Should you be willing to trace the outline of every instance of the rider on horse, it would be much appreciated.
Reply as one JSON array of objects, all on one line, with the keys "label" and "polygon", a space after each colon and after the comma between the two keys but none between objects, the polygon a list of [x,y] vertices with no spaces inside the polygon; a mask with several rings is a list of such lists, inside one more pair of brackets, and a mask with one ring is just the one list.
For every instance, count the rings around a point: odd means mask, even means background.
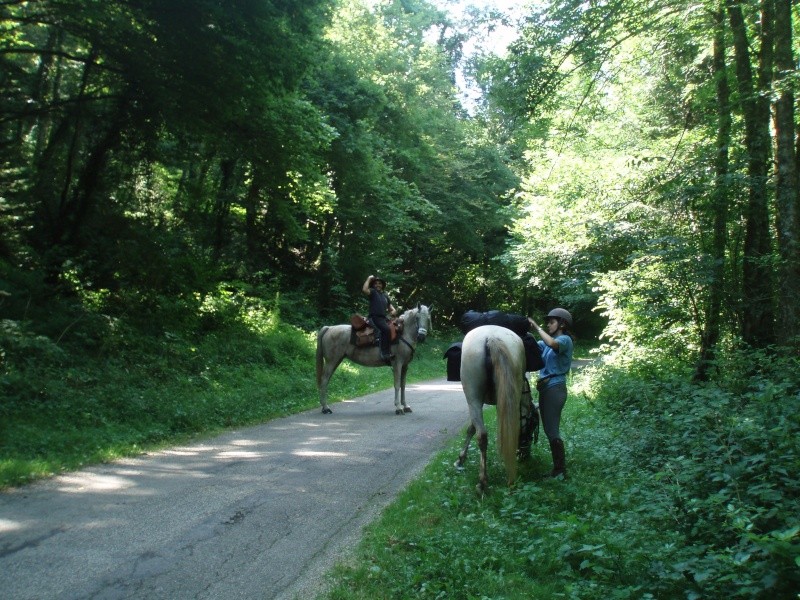
[{"label": "rider on horse", "polygon": [[388,363],[394,356],[391,352],[391,335],[387,313],[392,316],[396,315],[396,311],[385,291],[386,283],[382,278],[370,275],[363,284],[362,291],[364,294],[369,296],[369,318],[373,326],[380,331],[380,347],[381,359]]}]

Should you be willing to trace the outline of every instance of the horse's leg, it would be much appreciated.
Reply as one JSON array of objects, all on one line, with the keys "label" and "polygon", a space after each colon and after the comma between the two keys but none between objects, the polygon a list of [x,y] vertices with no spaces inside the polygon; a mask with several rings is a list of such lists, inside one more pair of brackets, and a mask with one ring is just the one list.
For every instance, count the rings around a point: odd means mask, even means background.
[{"label": "horse's leg", "polygon": [[485,492],[488,486],[487,465],[488,431],[484,428],[478,432],[478,443],[480,451],[480,459],[479,482],[477,486],[478,492],[483,493]]},{"label": "horse's leg", "polygon": [[321,377],[319,386],[320,402],[322,409],[322,414],[331,414],[332,410],[327,403],[327,392],[328,384],[333,374],[344,358],[344,354],[336,360],[330,360],[325,363]]},{"label": "horse's leg", "polygon": [[405,364],[403,364],[401,371],[401,387],[400,391],[401,397],[401,402],[403,409],[404,413],[410,413],[414,411],[408,405],[405,398],[406,380],[408,369],[408,363]]},{"label": "horse's leg", "polygon": [[474,400],[468,400],[471,420],[474,425],[474,429],[477,436],[478,445],[480,453],[479,482],[477,486],[478,493],[482,493],[486,490],[488,482],[487,471],[487,459],[488,433],[483,420],[483,402]]},{"label": "horse's leg", "polygon": [[463,466],[466,460],[469,447],[472,437],[475,435],[476,429],[473,423],[471,421],[468,427],[466,433],[465,441],[461,451],[459,454],[458,459],[454,464],[455,467],[460,470],[464,468]]},{"label": "horse's leg", "polygon": [[395,411],[395,415],[403,415],[404,411],[401,403],[401,399],[403,391],[404,376],[402,371],[403,367],[398,362],[400,358],[395,358],[395,364],[393,365],[394,385],[395,399],[394,397]]}]

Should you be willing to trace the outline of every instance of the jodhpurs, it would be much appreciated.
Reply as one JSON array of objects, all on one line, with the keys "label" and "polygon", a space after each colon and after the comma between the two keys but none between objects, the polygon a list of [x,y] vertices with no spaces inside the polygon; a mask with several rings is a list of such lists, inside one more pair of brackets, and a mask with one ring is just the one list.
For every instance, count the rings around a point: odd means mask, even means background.
[{"label": "jodhpurs", "polygon": [[560,433],[559,429],[560,425],[561,414],[567,398],[567,392],[566,383],[558,383],[539,392],[539,409],[542,421],[543,430],[549,440],[560,439]]}]

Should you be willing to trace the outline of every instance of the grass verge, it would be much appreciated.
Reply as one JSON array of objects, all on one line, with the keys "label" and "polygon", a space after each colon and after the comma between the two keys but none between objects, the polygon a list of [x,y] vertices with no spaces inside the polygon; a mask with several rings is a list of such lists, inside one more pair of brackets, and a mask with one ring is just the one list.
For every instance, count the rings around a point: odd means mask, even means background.
[{"label": "grass verge", "polygon": [[[541,439],[512,489],[507,488],[494,440],[494,410],[485,409],[490,430],[489,493],[481,497],[475,491],[478,475],[477,452],[474,446],[464,473],[453,468],[461,440],[454,440],[369,528],[351,559],[332,570],[326,600],[417,598],[423,599],[634,598],[777,598],[796,599],[800,573],[800,533],[796,478],[787,475],[798,454],[796,437],[775,449],[773,476],[758,471],[732,479],[737,464],[730,455],[745,439],[730,423],[742,423],[748,428],[758,420],[749,413],[721,413],[708,390],[695,391],[684,406],[671,385],[642,397],[642,406],[652,405],[650,418],[623,395],[618,402],[629,410],[618,413],[608,410],[605,397],[595,395],[603,377],[611,377],[618,393],[626,376],[594,367],[573,378],[562,424],[569,474],[567,481],[542,478],[552,467],[546,441]],[[718,453],[718,430],[729,437],[724,461],[679,453],[671,445],[663,456],[652,448],[654,439],[673,440],[676,448],[687,445],[675,428],[687,430],[690,420],[704,429],[704,435],[692,439]],[[681,419],[663,420],[662,406],[683,413]],[[784,411],[795,414],[790,401]],[[795,387],[793,405],[800,401]]]}]

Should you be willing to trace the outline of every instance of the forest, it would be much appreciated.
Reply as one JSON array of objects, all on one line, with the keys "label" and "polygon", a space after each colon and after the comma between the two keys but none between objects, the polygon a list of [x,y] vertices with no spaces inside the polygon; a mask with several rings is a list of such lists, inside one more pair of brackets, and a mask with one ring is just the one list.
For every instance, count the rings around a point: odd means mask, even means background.
[{"label": "forest", "polygon": [[[625,564],[637,578],[646,569],[653,596],[624,580],[616,597],[796,597],[800,584],[800,174],[798,5],[790,0],[535,0],[508,5],[439,0],[8,0],[0,3],[0,488],[138,451],[145,446],[315,406],[312,376],[289,382],[286,373],[311,371],[314,331],[365,309],[360,287],[368,274],[382,275],[397,306],[433,305],[439,338],[446,339],[464,311],[499,309],[541,318],[554,305],[570,309],[581,343],[601,363],[582,393],[587,402],[632,434],[620,451],[657,479],[679,538],[671,572]],[[500,31],[514,31],[507,47],[490,43]],[[440,597],[411,583],[415,597]],[[594,597],[587,587],[573,597]]]}]

